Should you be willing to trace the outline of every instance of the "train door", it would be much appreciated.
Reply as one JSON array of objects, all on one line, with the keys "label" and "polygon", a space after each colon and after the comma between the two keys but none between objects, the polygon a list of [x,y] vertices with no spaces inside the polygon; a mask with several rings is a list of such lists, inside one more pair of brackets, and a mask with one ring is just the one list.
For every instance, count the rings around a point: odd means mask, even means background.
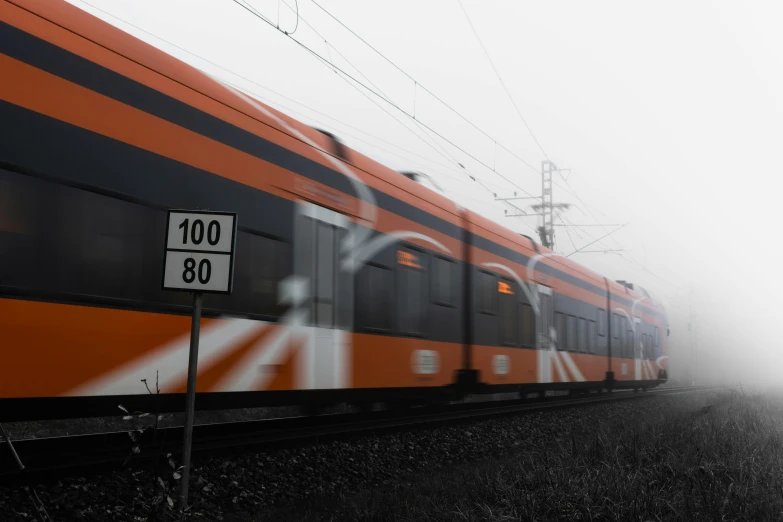
[{"label": "train door", "polygon": [[[540,285],[538,286],[539,304],[539,323],[540,327],[539,332],[539,349],[544,350],[549,350],[551,345],[551,331],[553,323],[553,303],[552,288]],[[561,342],[558,338],[557,342]]]},{"label": "train door", "polygon": [[632,354],[634,358],[635,372],[635,380],[643,380],[642,375],[642,354],[641,323],[640,319],[633,317],[634,325],[633,331],[629,333],[631,337]]},{"label": "train door", "polygon": [[344,215],[311,203],[300,203],[295,235],[295,272],[305,284],[306,297],[301,304],[305,311],[308,339],[303,351],[308,364],[301,365],[304,375],[300,375],[301,388],[310,389],[341,388],[345,386],[349,342],[352,319],[353,279],[349,273],[341,268],[342,258],[341,249],[348,230],[349,221]]},{"label": "train door", "polygon": [[[546,286],[538,285],[537,289],[538,307],[538,313],[536,319],[537,328],[536,337],[536,347],[538,351],[538,383],[549,383],[553,382],[553,361],[556,365],[556,360],[557,354],[551,352],[553,345],[552,333],[553,317],[553,306],[552,289]],[[554,342],[562,342],[562,339],[555,339]]]}]

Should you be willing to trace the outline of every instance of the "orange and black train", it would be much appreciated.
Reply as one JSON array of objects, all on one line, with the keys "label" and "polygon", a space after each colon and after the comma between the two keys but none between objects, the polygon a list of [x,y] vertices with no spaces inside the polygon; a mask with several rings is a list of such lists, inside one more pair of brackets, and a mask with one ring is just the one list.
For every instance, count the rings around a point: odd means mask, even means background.
[{"label": "orange and black train", "polygon": [[341,144],[337,139],[291,118],[60,0],[0,0],[0,420],[115,414],[119,403],[129,408],[182,409],[186,381],[191,299],[187,293],[161,290],[166,219],[169,208],[236,212],[238,221],[233,293],[204,296],[196,406],[200,409],[279,405],[442,400],[472,393],[654,386],[666,378],[668,328],[664,309],[639,288],[609,280],[463,208],[439,194]]}]

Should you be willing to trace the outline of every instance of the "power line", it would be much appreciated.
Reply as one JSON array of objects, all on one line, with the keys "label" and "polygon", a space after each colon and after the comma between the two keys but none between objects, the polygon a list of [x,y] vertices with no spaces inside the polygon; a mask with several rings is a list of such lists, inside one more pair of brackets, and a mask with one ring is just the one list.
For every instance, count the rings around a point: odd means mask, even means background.
[{"label": "power line", "polygon": [[[335,47],[330,47],[341,57],[371,85],[380,92],[380,95],[359,81],[347,72],[297,40],[291,37],[291,39],[309,52],[325,65],[335,71],[345,81],[360,93],[408,130],[437,152],[453,162],[464,170],[467,176],[486,190],[494,195],[493,191],[483,182],[471,174],[469,170],[444,149],[433,139],[433,143],[439,147],[441,151],[436,149],[376,101],[349,81],[346,77],[363,87],[402,112],[405,116],[412,118],[409,114],[394,103],[357,67]],[[419,120],[413,118],[414,124],[429,130],[486,167],[490,167],[474,156],[452,142],[430,127]],[[329,46],[328,42],[324,36],[302,17],[298,15],[307,26]],[[529,193],[495,170],[490,168],[500,177],[527,194]],[[271,22],[254,9],[247,9],[271,26]],[[522,222],[526,226],[534,230],[532,226]]]},{"label": "power line", "polygon": [[[477,183],[490,193],[494,195],[494,193],[486,184],[469,173],[469,171],[459,162],[446,152],[449,157],[444,156],[447,160],[451,160],[463,170],[459,170],[455,167],[439,163],[429,158],[424,157],[390,142],[377,137],[363,130],[342,121],[277,92],[242,75],[226,68],[208,59],[194,53],[155,34],[140,27],[84,0],[78,0],[82,3],[98,11],[156,39],[161,41],[170,46],[176,48],[185,53],[256,86],[269,92],[337,122],[383,142],[438,165],[453,169],[458,172],[465,172],[472,181]],[[433,147],[433,146],[391,114],[374,100],[370,98],[363,91],[358,91],[396,120],[415,136],[428,146]],[[269,20],[251,6],[239,4],[241,6],[271,25]],[[241,90],[248,92],[253,95],[263,99],[263,97],[243,87],[240,87],[223,78],[221,80]],[[406,159],[398,154],[387,150],[353,136],[355,138],[379,149]],[[277,102],[272,102],[268,100],[266,101],[280,106],[292,112],[297,112]],[[443,173],[438,173],[451,178],[456,181],[461,181],[453,176],[449,176]],[[306,24],[317,34],[319,34],[312,26],[305,21]],[[443,153],[435,149],[433,149],[442,156]],[[341,77],[345,81],[355,88],[355,86]],[[435,142],[434,142],[439,148],[441,146]],[[290,136],[295,139],[299,139],[294,136]],[[348,61],[342,54],[340,55]],[[318,58],[323,61],[323,57]],[[477,201],[475,198],[469,198]],[[291,32],[286,36],[290,36]],[[308,116],[312,120],[313,118]]]},{"label": "power line", "polygon": [[575,242],[574,242],[570,232],[568,228],[566,228],[566,232],[570,241],[571,241],[572,245],[575,250],[577,249]]},{"label": "power line", "polygon": [[[392,101],[386,97],[366,85],[344,70],[322,56],[298,40],[286,34],[289,38],[316,58],[328,67],[340,73],[345,77],[362,87],[401,112],[408,117],[411,118],[409,114]],[[418,124],[428,130],[477,162],[493,172],[513,186],[525,193],[532,196],[530,193],[479,159],[438,132],[428,125],[418,120],[413,120]],[[273,23],[265,17],[253,9],[249,8],[238,0],[232,0],[236,3],[272,27],[275,27]],[[468,173],[467,169],[460,163],[454,160],[458,165],[464,169],[469,177],[481,185],[483,185],[476,177]],[[312,25],[302,18],[303,22],[312,28]],[[322,35],[313,29],[322,39]],[[356,67],[351,64],[352,67],[358,71]],[[345,59],[344,55],[340,55]],[[361,92],[366,96],[366,93]],[[489,190],[486,186],[485,189]]]},{"label": "power line", "polygon": [[[497,175],[513,186],[532,197],[532,194],[475,156],[444,136],[433,128],[417,119],[416,122],[458,150]],[[330,62],[322,56],[297,40],[292,38],[296,43],[312,54],[326,65],[335,69],[352,81],[366,89],[379,98],[385,101],[397,109],[410,118],[410,115],[395,104],[352,76],[339,67]]]},{"label": "power line", "polygon": [[[441,148],[444,151],[440,154],[449,156],[453,161],[463,169],[468,177],[490,193],[494,195],[494,192],[483,182],[475,176],[471,174],[469,170],[465,167],[446,151]],[[368,99],[397,121],[407,129],[413,133],[413,131],[403,124],[393,115],[383,107],[365,93],[360,90],[354,85],[349,82],[344,78],[343,78],[346,82],[357,90],[357,91]],[[524,225],[533,230],[535,230],[533,227],[521,221]],[[515,209],[517,208],[507,202],[504,202],[509,206]],[[519,187],[518,187],[522,191],[528,193]],[[425,143],[430,144],[425,141]]]},{"label": "power line", "polygon": [[586,245],[565,256],[566,258],[595,243],[615,232],[626,226],[628,224],[624,224],[601,237]]},{"label": "power line", "polygon": [[[297,16],[320,38],[326,43],[327,50],[331,47],[341,57],[378,92],[371,89],[341,68],[335,65],[331,59],[326,59],[322,56],[294,38],[291,39],[310,53],[325,65],[335,71],[338,75],[342,74],[341,78],[369,100],[415,135],[430,147],[434,147],[414,132],[408,126],[403,124],[400,120],[379,104],[366,93],[362,91],[355,85],[351,83],[348,79],[361,86],[386,102],[401,112],[410,119],[423,130],[428,130],[487,168],[509,183],[528,195],[532,195],[524,189],[497,171],[494,166],[491,167],[454,143],[432,128],[409,114],[396,104],[357,67],[343,54],[336,47],[329,45],[328,40],[305,19],[297,13]],[[483,188],[494,195],[494,192],[475,176],[471,174],[467,168],[438,144],[434,139],[433,141],[441,150],[440,154],[449,159],[464,170],[471,180],[479,184]],[[255,10],[256,9],[246,9],[257,16],[271,26],[271,22],[265,17]],[[522,221],[523,225],[535,231],[534,227]],[[517,210],[515,206],[505,203],[513,209]],[[496,140],[492,140],[497,144]],[[518,158],[523,162],[522,158]],[[286,4],[289,9],[291,8]]]},{"label": "power line", "polygon": [[472,31],[479,43],[483,51],[498,79],[521,120],[529,132],[534,141],[546,159],[550,159],[539,142],[520,110],[494,64],[487,50],[477,32],[469,16],[462,3],[462,0],[459,0],[459,4],[465,16]]},{"label": "power line", "polygon": [[505,146],[458,111],[438,96],[385,55],[317,2],[312,0],[312,3],[343,27],[377,54],[414,83],[414,104],[416,89],[420,88],[429,94],[447,108],[482,134],[515,158],[537,173],[539,172],[535,167]]},{"label": "power line", "polygon": [[[303,113],[290,108],[283,104],[267,99],[259,94],[224,79],[221,80],[235,88],[242,90],[271,105],[280,107],[290,113],[316,122],[319,126],[334,130],[343,136],[347,136],[374,148],[407,161],[412,161],[415,165],[417,160],[411,158],[351,134],[331,124],[323,122]],[[417,156],[427,161],[446,168],[456,170],[453,166],[439,163],[382,139],[367,133],[365,134],[401,150],[411,155]],[[460,177],[437,170],[430,167],[424,167],[439,175],[446,177],[456,182],[468,185],[473,186],[475,182],[470,182]],[[348,124],[335,119],[339,123],[346,126],[354,128]],[[318,113],[315,109],[308,108]],[[364,132],[359,129],[355,129],[360,132]],[[324,115],[328,118],[333,119],[327,115]]]},{"label": "power line", "polygon": [[[84,0],[79,0],[84,4],[144,33],[149,35],[200,60],[284,99],[301,106],[311,111],[387,144],[434,164],[460,172],[456,167],[439,162],[416,153],[390,142],[311,107],[261,84],[243,75],[222,66],[208,59],[194,53],[161,37],[123,19]],[[310,116],[305,115],[278,102],[266,99],[267,102],[280,106],[291,112],[316,120]],[[408,159],[398,154],[346,133],[349,136],[375,147],[388,153],[396,155],[404,159]],[[264,97],[245,88],[241,88],[258,97],[264,99]],[[231,82],[221,79],[235,87],[240,87]],[[257,16],[263,16],[250,6]],[[328,125],[319,121],[321,125]],[[422,138],[414,133],[417,138]],[[452,179],[458,179],[451,175]],[[445,175],[443,172],[438,174]]]},{"label": "power line", "polygon": [[[595,215],[592,211],[589,205],[579,196],[577,192],[570,184],[566,178],[563,178],[563,180],[568,187],[574,191],[572,192],[567,190],[563,187],[558,184],[558,185],[569,193],[576,197],[579,202],[583,205],[585,209],[596,222],[596,223],[600,223],[599,219]],[[612,239],[616,244],[620,245],[619,241],[616,238],[612,237]],[[605,226],[602,230],[606,231]]]},{"label": "power line", "polygon": [[[413,115],[410,114],[395,103],[390,98],[341,52],[333,45],[330,46],[326,38],[301,16],[303,22],[312,29],[314,33],[324,40],[328,48],[330,47],[341,57],[378,92],[373,91],[340,68],[335,66],[333,60],[330,59],[326,60],[321,56],[294,39],[298,43],[304,47],[330,66],[337,69],[352,80],[388,103],[400,111],[413,121],[416,125],[430,131],[439,137],[498,175],[511,184],[524,191],[523,189],[501,174],[496,169],[494,165],[491,167],[455,144],[444,136],[419,120],[415,118],[415,109]],[[393,65],[414,82],[414,87],[419,86],[438,100],[478,130],[484,134],[497,145],[499,143],[458,112],[420,84],[408,74],[403,71],[400,67],[395,64]],[[358,35],[321,6],[313,2],[322,10],[339,23],[386,60],[393,63]],[[512,152],[507,151],[530,168],[534,168],[523,159]],[[265,17],[261,18],[266,21]],[[286,4],[289,9],[291,8]]]},{"label": "power line", "polygon": [[584,227],[599,226],[603,227],[612,226],[620,226],[620,224],[578,224],[580,225],[574,224],[555,224],[552,226],[569,227]]},{"label": "power line", "polygon": [[[580,226],[576,226],[564,217],[560,218],[562,219],[566,226],[570,226],[580,230],[591,239],[595,239],[595,236]],[[607,248],[611,248],[609,246],[599,240],[599,245],[603,245]],[[602,229],[606,232],[606,227]],[[579,234],[580,239],[583,238]]]},{"label": "power line", "polygon": [[[84,0],[78,0],[90,7],[116,19],[179,50],[262,89],[320,115],[382,142],[429,162],[459,172],[454,166],[439,162],[411,151],[389,141],[374,135],[366,131],[309,106],[248,78],[243,75],[222,66],[214,62],[144,29],[98,7]],[[312,116],[305,115],[278,102],[267,99],[256,93],[251,92],[254,96],[264,99],[268,102],[284,108],[289,111],[316,121]],[[404,159],[409,159],[357,137],[350,134],[345,134],[388,153],[396,155]],[[320,122],[321,125],[329,125]],[[237,88],[236,84],[231,85]]]}]

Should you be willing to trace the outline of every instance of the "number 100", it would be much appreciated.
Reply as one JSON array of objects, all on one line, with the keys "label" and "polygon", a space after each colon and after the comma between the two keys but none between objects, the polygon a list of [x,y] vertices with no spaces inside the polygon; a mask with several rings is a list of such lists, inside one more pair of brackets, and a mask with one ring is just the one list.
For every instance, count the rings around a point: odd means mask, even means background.
[{"label": "number 100", "polygon": [[[201,244],[204,238],[205,227],[204,222],[200,219],[195,219],[191,228],[190,229],[190,238],[193,244],[197,245]],[[210,245],[214,246],[218,244],[220,237],[220,223],[216,220],[212,220],[207,227],[207,240]],[[182,241],[184,245],[188,244],[188,239],[189,219],[185,219],[178,228],[183,230],[183,239]]]}]

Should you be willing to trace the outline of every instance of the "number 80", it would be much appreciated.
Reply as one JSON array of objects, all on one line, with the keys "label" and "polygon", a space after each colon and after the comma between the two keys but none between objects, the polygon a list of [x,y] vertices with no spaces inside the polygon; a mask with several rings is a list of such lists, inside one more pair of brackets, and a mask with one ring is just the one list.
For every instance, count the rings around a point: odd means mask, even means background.
[{"label": "number 80", "polygon": [[184,270],[182,276],[183,280],[187,283],[192,283],[198,275],[198,279],[201,284],[206,284],[209,282],[211,275],[211,262],[207,259],[202,259],[198,264],[198,269],[196,274],[196,261],[192,258],[186,258],[184,262]]}]

